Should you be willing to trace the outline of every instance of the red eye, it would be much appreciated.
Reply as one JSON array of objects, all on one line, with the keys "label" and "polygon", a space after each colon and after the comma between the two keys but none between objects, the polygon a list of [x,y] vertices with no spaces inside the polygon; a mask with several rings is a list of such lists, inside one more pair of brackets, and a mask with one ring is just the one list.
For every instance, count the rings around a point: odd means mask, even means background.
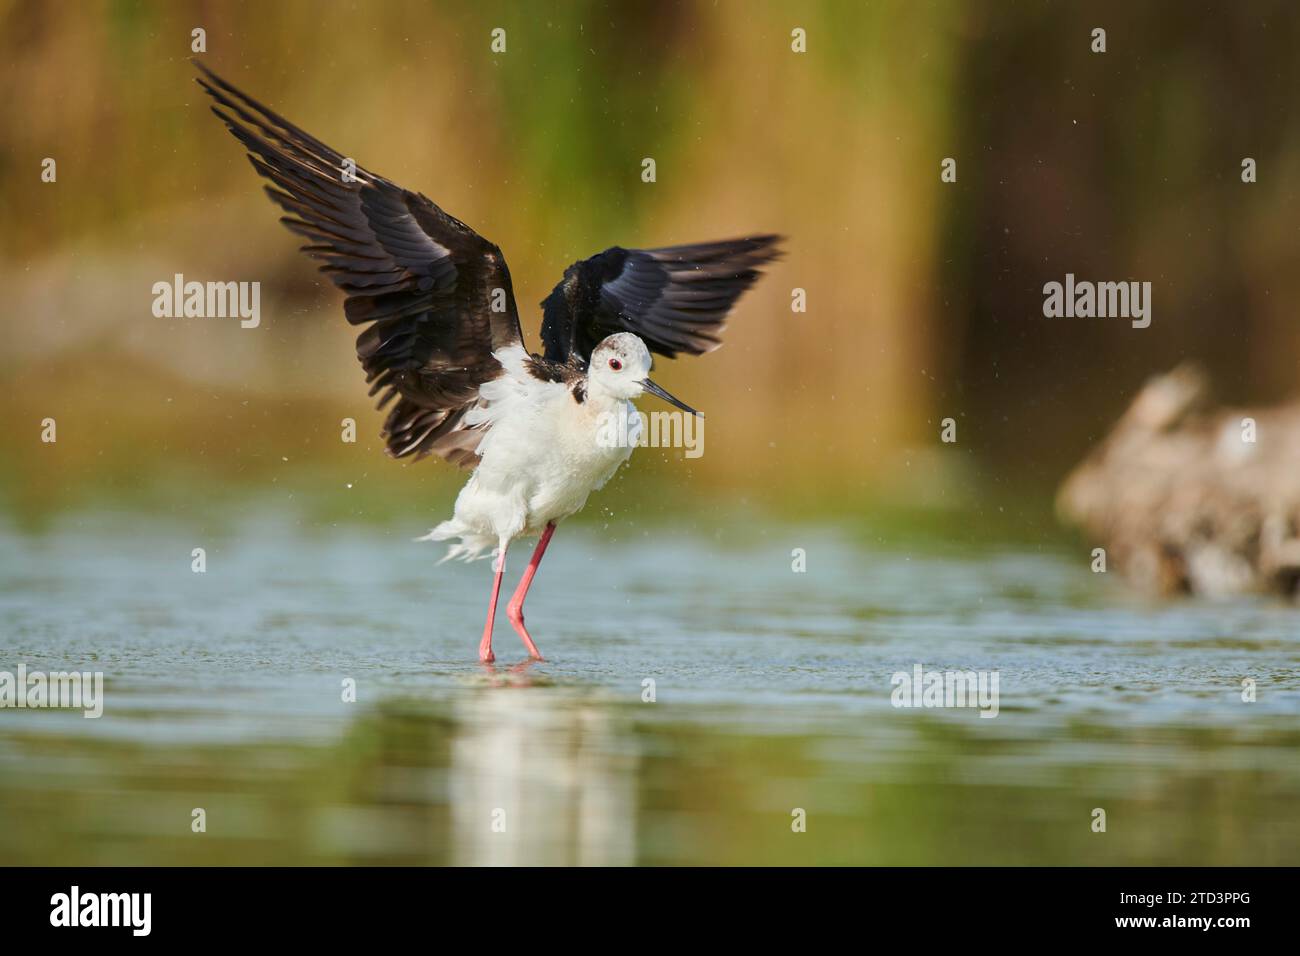
[{"label": "red eye", "polygon": [[620,360],[614,358],[610,358],[608,363],[610,368],[615,371],[621,370],[622,364]]}]

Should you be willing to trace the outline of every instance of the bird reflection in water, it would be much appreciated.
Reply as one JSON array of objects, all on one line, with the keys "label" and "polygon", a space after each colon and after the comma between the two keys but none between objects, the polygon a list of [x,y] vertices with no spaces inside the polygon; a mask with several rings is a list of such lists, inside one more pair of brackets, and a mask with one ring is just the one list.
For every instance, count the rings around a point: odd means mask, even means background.
[{"label": "bird reflection in water", "polygon": [[631,733],[611,708],[582,693],[542,684],[531,660],[507,669],[490,669],[491,687],[463,696],[455,705],[456,731],[451,748],[450,786],[453,862],[460,865],[630,865],[636,861],[636,749]]}]

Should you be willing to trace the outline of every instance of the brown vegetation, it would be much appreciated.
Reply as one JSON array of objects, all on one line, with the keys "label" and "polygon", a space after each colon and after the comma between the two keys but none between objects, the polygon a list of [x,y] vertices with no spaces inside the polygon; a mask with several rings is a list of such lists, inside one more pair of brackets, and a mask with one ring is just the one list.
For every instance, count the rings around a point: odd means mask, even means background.
[{"label": "brown vegetation", "polygon": [[1068,477],[1057,500],[1063,518],[1077,524],[1107,549],[1107,559],[1142,588],[1157,593],[1191,592],[1213,596],[1262,590],[1294,594],[1300,581],[1300,400],[1282,406],[1258,409],[1217,409],[1208,407],[1208,390],[1203,373],[1187,364],[1147,383],[1106,440]]}]

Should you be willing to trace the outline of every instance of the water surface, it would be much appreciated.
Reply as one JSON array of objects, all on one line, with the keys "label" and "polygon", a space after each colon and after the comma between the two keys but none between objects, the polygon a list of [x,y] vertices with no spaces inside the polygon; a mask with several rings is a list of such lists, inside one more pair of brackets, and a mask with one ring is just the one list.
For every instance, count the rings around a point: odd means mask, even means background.
[{"label": "water surface", "polygon": [[[1146,603],[1066,551],[997,548],[909,550],[819,528],[708,520],[703,531],[642,528],[633,522],[560,529],[527,605],[527,623],[549,661],[529,667],[503,614],[497,628],[497,667],[476,664],[490,565],[435,565],[440,549],[410,540],[420,529],[316,525],[263,513],[226,515],[209,530],[132,512],[93,511],[65,517],[39,533],[0,533],[0,670],[102,670],[106,711],[98,721],[60,710],[0,710],[0,863],[927,864],[1300,864],[1300,614],[1272,601]],[[925,669],[998,672],[999,716],[988,720],[971,708],[894,708],[890,676],[920,663]],[[526,561],[525,545],[510,560],[508,588]],[[190,570],[194,547],[206,548],[207,572]],[[193,809],[205,810],[206,833],[192,832]],[[1257,700],[1242,701],[1242,680],[1255,680]],[[794,548],[806,552],[806,572],[792,570]],[[1106,832],[1093,832],[1095,809],[1105,810]]]}]

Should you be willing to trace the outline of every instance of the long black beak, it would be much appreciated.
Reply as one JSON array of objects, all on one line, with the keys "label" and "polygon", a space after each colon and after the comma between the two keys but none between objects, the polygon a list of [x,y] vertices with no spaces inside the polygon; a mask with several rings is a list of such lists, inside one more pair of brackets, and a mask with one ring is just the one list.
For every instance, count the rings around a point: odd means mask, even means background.
[{"label": "long black beak", "polygon": [[702,414],[675,397],[648,378],[639,382],[644,390],[691,414],[704,418]]}]

